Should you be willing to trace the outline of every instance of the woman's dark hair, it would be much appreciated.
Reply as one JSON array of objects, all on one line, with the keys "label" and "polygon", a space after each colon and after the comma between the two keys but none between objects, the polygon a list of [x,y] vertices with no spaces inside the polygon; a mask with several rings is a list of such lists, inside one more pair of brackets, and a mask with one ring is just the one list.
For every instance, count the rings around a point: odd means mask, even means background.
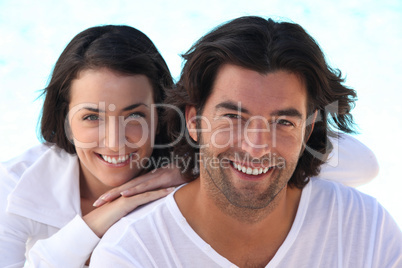
[{"label": "woman's dark hair", "polygon": [[[218,27],[197,41],[183,57],[185,62],[176,90],[169,90],[166,102],[176,106],[184,113],[186,106],[194,106],[200,116],[211,91],[217,74],[222,64],[232,64],[256,71],[263,74],[283,70],[296,74],[304,80],[308,93],[308,116],[318,110],[318,117],[310,137],[306,137],[306,149],[302,153],[295,171],[288,184],[302,189],[308,181],[309,177],[317,175],[323,162],[332,148],[331,143],[327,140],[329,135],[336,134],[330,129],[334,128],[348,133],[353,132],[353,119],[350,112],[353,107],[356,96],[355,91],[342,85],[344,81],[339,70],[333,70],[327,64],[320,48],[313,38],[305,32],[303,28],[296,24],[285,22],[276,22],[271,19],[267,20],[259,17],[245,16],[231,21]],[[177,111],[167,110],[165,119],[168,123],[168,130],[174,140],[183,135],[181,131],[185,131],[185,137],[189,137],[187,129],[182,129],[183,123],[179,120]],[[198,148],[190,145],[186,139],[182,139],[175,145],[174,154],[185,157],[192,157],[191,167],[195,167]],[[186,170],[185,175],[190,179],[199,175],[196,168]],[[307,135],[311,132],[311,126],[305,130]],[[329,109],[336,105],[337,109]]]},{"label": "woman's dark hair", "polygon": [[[75,153],[75,148],[66,135],[65,126],[65,120],[69,108],[71,83],[82,70],[106,68],[124,75],[130,75],[141,74],[147,76],[153,87],[153,97],[155,103],[162,103],[166,96],[165,89],[173,87],[173,81],[166,63],[151,40],[142,32],[129,26],[111,25],[88,28],[75,36],[63,51],[56,63],[49,83],[42,93],[45,97],[41,121],[41,135],[44,141],[54,144],[71,154]],[[164,144],[168,143],[164,121],[159,119],[158,124],[159,133],[155,138],[155,144]],[[154,157],[167,153],[163,150],[154,150]],[[158,107],[158,117],[163,113]]]}]

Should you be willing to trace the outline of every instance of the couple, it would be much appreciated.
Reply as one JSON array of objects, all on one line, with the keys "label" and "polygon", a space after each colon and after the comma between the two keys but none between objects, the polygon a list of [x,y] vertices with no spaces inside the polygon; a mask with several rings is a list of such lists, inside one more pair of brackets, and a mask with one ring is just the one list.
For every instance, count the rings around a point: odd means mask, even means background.
[{"label": "couple", "polygon": [[[1,252],[7,252],[3,267],[22,266],[26,250],[31,265],[82,267],[103,235],[91,258],[91,267],[290,267],[351,266],[396,267],[401,264],[401,232],[388,214],[375,200],[352,189],[320,178],[358,183],[362,177],[369,180],[375,172],[376,162],[368,149],[347,135],[330,139],[335,146],[328,163],[324,163],[332,145],[328,140],[334,128],[350,133],[352,121],[350,112],[356,92],[341,85],[343,79],[328,67],[317,44],[299,25],[253,17],[241,17],[221,26],[199,40],[184,57],[186,61],[179,81],[175,89],[166,65],[149,39],[141,33],[131,28],[111,26],[88,29],[74,38],[59,58],[47,89],[42,120],[42,134],[47,143],[29,151],[23,156],[5,164],[1,178]],[[172,154],[191,160],[192,169],[160,168],[155,173],[131,164],[133,159],[166,157],[167,149],[152,150],[154,144],[165,144],[177,140]],[[157,110],[153,104],[164,102],[180,109],[181,113],[174,109]],[[159,200],[136,210],[110,228],[112,224],[137,207],[157,199]],[[374,163],[374,170],[369,176],[363,172]],[[329,164],[339,158],[339,166],[334,168]],[[338,105],[336,111],[327,107],[334,103]],[[172,186],[188,183],[174,191]],[[361,157],[366,158],[366,163],[360,164]]]}]

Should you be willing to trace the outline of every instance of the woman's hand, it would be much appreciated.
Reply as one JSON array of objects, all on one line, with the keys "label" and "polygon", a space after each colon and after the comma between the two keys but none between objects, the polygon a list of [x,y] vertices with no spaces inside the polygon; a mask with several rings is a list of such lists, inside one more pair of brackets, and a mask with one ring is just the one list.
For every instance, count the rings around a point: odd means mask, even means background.
[{"label": "woman's hand", "polygon": [[83,215],[83,219],[96,235],[101,238],[110,227],[116,222],[129,213],[133,210],[140,206],[161,198],[171,193],[175,189],[171,186],[170,188],[153,191],[147,191],[147,192],[128,197],[122,196],[102,206],[95,209],[84,216]]},{"label": "woman's hand", "polygon": [[107,230],[116,222],[139,206],[143,205],[166,196],[174,190],[174,186],[182,185],[185,182],[178,168],[169,166],[170,167],[165,167],[149,172],[107,192],[100,197],[94,204],[97,208],[82,217],[87,224],[98,237],[102,237]]},{"label": "woman's hand", "polygon": [[128,197],[136,195],[150,191],[177,186],[186,182],[182,177],[179,168],[170,165],[152,171],[145,174],[141,176],[137,177],[130,181],[105,193],[96,201],[95,200],[94,206],[99,207],[120,197]]}]

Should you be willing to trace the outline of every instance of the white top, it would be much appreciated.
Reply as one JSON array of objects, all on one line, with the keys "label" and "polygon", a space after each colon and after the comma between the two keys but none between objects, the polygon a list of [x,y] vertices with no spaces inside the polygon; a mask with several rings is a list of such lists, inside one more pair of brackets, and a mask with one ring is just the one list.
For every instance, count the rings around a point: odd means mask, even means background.
[{"label": "white top", "polygon": [[28,260],[27,267],[83,267],[94,248],[100,240],[92,231],[81,218],[79,183],[79,164],[76,156],[69,154],[55,146],[50,148],[45,145],[39,145],[29,150],[23,155],[0,165],[0,267],[23,267],[27,258]]},{"label": "white top", "polygon": [[379,168],[376,157],[372,151],[359,141],[353,137],[345,134],[340,134],[338,139],[330,138],[333,148],[332,152],[330,154],[326,163],[321,166],[321,171],[319,175],[320,178],[340,182],[347,186],[356,187],[367,183],[375,177],[379,173]]},{"label": "white top", "polygon": [[[68,153],[54,146],[50,148],[45,145],[39,145],[27,151],[22,155],[5,163],[0,164],[0,267],[22,267],[27,258],[32,267],[82,267],[99,240],[97,236],[90,230],[81,217],[79,186],[79,166],[77,157]],[[351,136],[345,135],[339,141],[333,140],[334,149],[328,164],[322,165],[321,177],[330,180],[336,180],[341,181],[347,185],[355,186],[370,181],[378,174],[378,163],[373,153],[365,146]]]},{"label": "white top", "polygon": [[[312,178],[303,190],[296,217],[289,233],[274,257],[266,267],[352,267],[382,267],[393,268],[402,267],[402,234],[398,227],[391,217],[375,199],[349,187],[333,182]],[[188,224],[178,208],[172,192],[168,197],[141,208],[122,219],[109,229],[93,253],[90,267],[144,267],[148,268],[153,267],[175,268],[184,267],[200,268],[209,267],[238,267],[218,253],[200,237]]]}]

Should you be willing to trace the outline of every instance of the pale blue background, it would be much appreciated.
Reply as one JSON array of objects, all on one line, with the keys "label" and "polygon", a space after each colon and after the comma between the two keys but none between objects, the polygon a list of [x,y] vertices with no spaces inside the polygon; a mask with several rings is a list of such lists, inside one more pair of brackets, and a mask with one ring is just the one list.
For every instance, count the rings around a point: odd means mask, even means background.
[{"label": "pale blue background", "polygon": [[128,24],[145,32],[155,43],[166,60],[174,76],[179,77],[181,65],[179,54],[184,52],[201,36],[219,24],[242,15],[261,15],[267,17],[282,18],[299,23],[318,41],[333,66],[341,69],[347,78],[347,84],[357,90],[359,98],[354,114],[361,133],[355,137],[368,145],[377,155],[381,169],[378,177],[360,190],[375,196],[389,211],[402,227],[402,177],[400,173],[402,143],[401,94],[402,30],[402,0],[365,1],[361,0],[348,0],[326,1],[319,0],[295,1],[250,0],[244,1],[219,1],[215,0],[201,1],[83,1],[39,1],[0,0],[0,162],[19,154],[29,147],[38,143],[36,136],[36,126],[41,104],[41,100],[35,101],[40,90],[45,87],[54,63],[63,49],[75,34],[91,26],[102,24]]}]

